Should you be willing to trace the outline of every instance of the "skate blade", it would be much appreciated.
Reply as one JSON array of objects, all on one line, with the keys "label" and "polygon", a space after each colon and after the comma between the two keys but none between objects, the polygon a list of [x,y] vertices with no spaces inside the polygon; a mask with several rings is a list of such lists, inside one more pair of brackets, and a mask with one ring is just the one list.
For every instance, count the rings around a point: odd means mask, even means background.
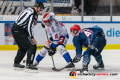
[{"label": "skate blade", "polygon": [[38,70],[37,70],[25,69],[25,72],[32,73],[38,73]]},{"label": "skate blade", "polygon": [[71,67],[73,68],[67,68],[67,71],[76,71],[75,67]]},{"label": "skate blade", "polygon": [[82,73],[84,74],[88,74],[88,71],[83,71]]},{"label": "skate blade", "polygon": [[96,70],[105,70],[105,68],[96,68],[98,69],[93,69]]},{"label": "skate blade", "polygon": [[23,68],[13,67],[13,70],[17,70],[17,71],[21,70],[25,70],[25,68]]}]

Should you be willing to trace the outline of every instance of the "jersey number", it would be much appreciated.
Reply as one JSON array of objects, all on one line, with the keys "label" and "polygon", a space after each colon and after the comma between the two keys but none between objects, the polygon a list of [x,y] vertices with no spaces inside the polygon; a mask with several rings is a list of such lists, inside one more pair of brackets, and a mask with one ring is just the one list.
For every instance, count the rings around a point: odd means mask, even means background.
[{"label": "jersey number", "polygon": [[87,37],[88,37],[93,33],[92,30],[86,29],[87,30],[83,31],[86,36]]},{"label": "jersey number", "polygon": [[55,39],[59,38],[58,37],[58,34],[55,34]]}]

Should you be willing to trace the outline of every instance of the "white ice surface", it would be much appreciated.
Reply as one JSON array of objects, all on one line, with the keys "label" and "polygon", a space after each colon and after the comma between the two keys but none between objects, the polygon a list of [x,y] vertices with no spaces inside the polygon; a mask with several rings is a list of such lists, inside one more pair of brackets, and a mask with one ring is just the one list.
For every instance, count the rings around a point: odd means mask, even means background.
[{"label": "white ice surface", "polygon": [[[13,66],[14,58],[17,52],[18,51],[0,51],[0,80],[73,80],[73,79],[69,77],[69,75],[70,71],[63,70],[59,72],[56,72],[51,69],[53,66],[51,57],[47,55],[46,56],[40,63],[38,66],[39,70],[38,73],[27,73],[23,71],[25,70],[15,71],[13,70]],[[93,70],[93,68],[92,68],[95,63],[96,65],[96,62],[94,58],[95,57],[91,57],[91,61],[89,65],[89,72],[92,73],[118,73],[118,75],[116,76],[94,76],[96,77],[90,76],[76,76],[75,80],[120,80],[120,50],[104,50],[102,53],[103,59],[105,66],[105,70]],[[55,62],[55,66],[58,68],[62,68],[63,67],[67,64],[62,56],[58,53],[56,53],[53,57]],[[75,65],[77,69],[81,68],[82,64],[82,58],[80,62],[75,64]],[[73,58],[75,55],[75,51],[71,50],[69,50],[70,56]],[[25,65],[25,63],[22,62],[20,63]],[[37,51],[36,55],[37,55],[39,51]],[[25,58],[23,60],[27,59],[26,58],[26,55]]]}]

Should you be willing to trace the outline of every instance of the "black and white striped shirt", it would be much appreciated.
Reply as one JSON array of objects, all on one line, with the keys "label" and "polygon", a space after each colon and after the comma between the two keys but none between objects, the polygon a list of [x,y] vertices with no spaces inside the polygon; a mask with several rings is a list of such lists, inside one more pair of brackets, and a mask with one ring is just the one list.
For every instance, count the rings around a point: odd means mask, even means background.
[{"label": "black and white striped shirt", "polygon": [[32,28],[33,28],[36,21],[37,21],[38,17],[37,13],[34,8],[28,8],[24,10],[19,14],[19,16],[17,18],[15,23],[19,26],[23,27],[24,28],[28,31],[29,35],[32,39],[34,38],[33,35]]}]

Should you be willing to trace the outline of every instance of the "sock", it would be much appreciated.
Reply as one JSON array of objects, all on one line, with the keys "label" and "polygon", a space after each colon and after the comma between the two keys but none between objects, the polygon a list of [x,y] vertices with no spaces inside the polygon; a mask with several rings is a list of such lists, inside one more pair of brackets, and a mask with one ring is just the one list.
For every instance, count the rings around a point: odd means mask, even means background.
[{"label": "sock", "polygon": [[34,65],[38,65],[38,63],[45,57],[40,56],[40,54],[38,54],[34,63],[32,64]]},{"label": "sock", "polygon": [[38,65],[38,63],[35,59],[35,63],[34,61],[33,65]]},{"label": "sock", "polygon": [[82,66],[88,65],[89,64],[91,59],[90,58],[90,57],[92,53],[90,51],[86,50],[83,54],[84,56],[83,57]]},{"label": "sock", "polygon": [[63,56],[67,63],[72,60],[71,59],[71,58],[68,52],[63,55]]},{"label": "sock", "polygon": [[90,62],[90,56],[85,56],[83,59],[82,66],[85,66],[89,64]]},{"label": "sock", "polygon": [[38,63],[45,57],[40,56],[40,54],[38,54],[36,58],[36,60]]}]

